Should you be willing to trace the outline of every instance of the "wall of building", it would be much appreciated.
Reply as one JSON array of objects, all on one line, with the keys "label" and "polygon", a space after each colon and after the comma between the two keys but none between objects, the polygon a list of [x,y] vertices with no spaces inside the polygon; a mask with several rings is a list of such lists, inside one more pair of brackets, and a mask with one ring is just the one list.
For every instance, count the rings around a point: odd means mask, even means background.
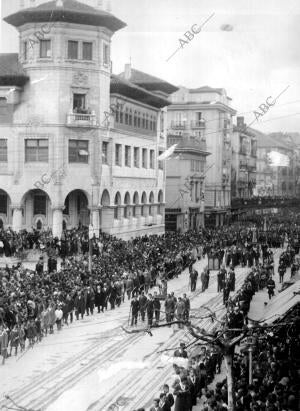
[{"label": "wall of building", "polygon": [[[16,94],[13,117],[2,116],[1,135],[7,139],[7,161],[0,161],[0,186],[1,194],[6,194],[7,210],[0,215],[5,226],[11,226],[15,229],[30,228],[40,222],[44,228],[49,227],[53,229],[54,235],[60,235],[63,221],[67,228],[91,222],[94,227],[126,239],[139,235],[164,233],[165,172],[159,166],[157,158],[160,150],[165,149],[165,137],[161,138],[160,122],[161,110],[129,99],[124,99],[125,106],[134,105],[154,116],[157,127],[156,131],[148,132],[115,124],[112,117],[110,125],[105,124],[106,117],[105,113],[110,111],[110,105],[116,101],[116,97],[110,97],[110,61],[107,65],[102,59],[104,44],[110,44],[110,33],[105,29],[71,24],[55,23],[48,37],[51,41],[51,56],[40,59],[38,43],[29,49],[26,62],[23,57],[24,68],[30,79],[23,91],[11,91],[9,99]],[[71,60],[67,58],[67,40],[93,41],[93,61]],[[27,161],[25,157],[25,140],[48,139],[48,161]],[[72,163],[70,159],[70,140],[88,142],[87,150],[80,150],[87,161]],[[83,114],[73,111],[73,93],[85,93],[88,112]],[[39,195],[46,196],[46,208],[45,215],[36,215],[33,211],[34,198]],[[22,28],[20,36],[21,45],[40,25],[28,26]],[[140,167],[133,167],[133,147],[140,147]],[[115,144],[120,144],[122,148],[122,156],[120,165],[116,165],[115,152]],[[131,165],[125,166],[125,145],[130,146],[132,150]],[[109,143],[108,158],[107,164],[103,164],[103,141]],[[142,166],[142,148],[147,152],[147,167]],[[154,150],[154,167],[150,169],[150,152]],[[115,202],[116,194],[119,199],[118,203]],[[0,96],[5,91],[1,87]],[[69,213],[66,214],[67,201]]]}]

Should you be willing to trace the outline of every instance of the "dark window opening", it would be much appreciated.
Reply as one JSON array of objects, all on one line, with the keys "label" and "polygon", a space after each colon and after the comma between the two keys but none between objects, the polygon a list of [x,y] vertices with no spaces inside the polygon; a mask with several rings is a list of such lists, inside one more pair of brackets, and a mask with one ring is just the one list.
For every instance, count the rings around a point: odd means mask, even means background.
[{"label": "dark window opening", "polygon": [[45,195],[40,195],[36,194],[38,195],[34,195],[34,215],[36,215],[41,214],[46,216],[46,203],[47,203]]},{"label": "dark window opening", "polygon": [[51,57],[51,41],[49,40],[40,40],[40,58],[47,58]]},{"label": "dark window opening", "polygon": [[78,59],[78,41],[68,41],[68,59]]},{"label": "dark window opening", "polygon": [[92,43],[88,42],[83,42],[82,47],[82,59],[85,60],[92,60]]}]

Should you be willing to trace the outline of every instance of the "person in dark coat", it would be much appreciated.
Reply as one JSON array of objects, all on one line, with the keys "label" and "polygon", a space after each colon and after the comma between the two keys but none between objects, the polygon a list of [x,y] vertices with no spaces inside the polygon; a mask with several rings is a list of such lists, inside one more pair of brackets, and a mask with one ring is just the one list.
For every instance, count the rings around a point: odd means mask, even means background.
[{"label": "person in dark coat", "polygon": [[95,296],[94,291],[90,288],[92,287],[88,287],[86,295],[86,313],[88,316],[90,311],[91,315],[93,315],[95,300]]},{"label": "person in dark coat", "polygon": [[138,314],[139,310],[139,302],[136,295],[134,295],[133,300],[131,302],[131,326],[136,325],[137,325]]},{"label": "person in dark coat", "polygon": [[200,386],[200,381],[198,377],[196,375],[194,370],[192,368],[189,373],[188,379],[188,383],[191,394],[191,397],[192,407],[196,405],[197,405],[197,397],[199,396]]},{"label": "person in dark coat", "polygon": [[191,265],[190,267],[190,280],[191,292],[194,292],[196,290],[196,286],[198,275],[197,269],[196,271]]},{"label": "person in dark coat", "polygon": [[230,291],[235,291],[235,273],[233,269],[231,271],[230,269],[229,276],[229,281],[230,287]]},{"label": "person in dark coat", "polygon": [[146,295],[145,297],[143,290],[139,299],[139,305],[141,316],[142,321],[144,322],[145,320],[145,315],[147,304],[148,301]]},{"label": "person in dark coat", "polygon": [[173,393],[172,395],[169,391],[169,386],[168,384],[164,384],[163,387],[163,391],[166,396],[166,398],[171,408],[174,404],[174,400]]},{"label": "person in dark coat", "polygon": [[148,324],[151,328],[153,320],[154,307],[154,303],[153,298],[151,294],[149,294],[149,297],[147,305],[147,314]]},{"label": "person in dark coat", "polygon": [[156,292],[154,293],[154,297],[153,304],[154,308],[155,322],[158,323],[160,319],[160,314],[161,304]]},{"label": "person in dark coat", "polygon": [[187,379],[183,378],[179,384],[175,386],[174,392],[173,392],[176,397],[175,402],[175,406],[174,411],[191,411],[192,405],[191,393],[189,388]]},{"label": "person in dark coat", "polygon": [[99,285],[97,285],[95,292],[95,306],[97,307],[98,313],[100,313],[101,299],[101,292],[103,292],[101,286]]},{"label": "person in dark coat", "polygon": [[38,274],[41,275],[43,274],[43,265],[44,267],[43,258],[44,257],[40,257],[40,258],[37,264],[36,265],[35,269]]},{"label": "person in dark coat", "polygon": [[174,317],[175,307],[175,302],[171,295],[168,295],[166,300],[165,301],[165,306],[166,320],[169,324],[171,322],[173,317]]},{"label": "person in dark coat", "polygon": [[218,285],[218,292],[221,292],[223,289],[226,276],[227,272],[224,266],[222,266],[218,273],[217,277]]},{"label": "person in dark coat", "polygon": [[228,300],[230,293],[230,285],[229,281],[226,281],[225,285],[223,289],[223,303],[226,307],[227,305]]},{"label": "person in dark coat", "polygon": [[81,315],[81,319],[83,319],[85,310],[85,299],[83,293],[81,292],[75,299],[75,304],[74,302],[75,309],[75,313],[77,321],[79,319],[79,315]]},{"label": "person in dark coat", "polygon": [[166,397],[166,395],[165,393],[161,393],[160,396],[159,406],[161,411],[171,411],[171,407]]}]

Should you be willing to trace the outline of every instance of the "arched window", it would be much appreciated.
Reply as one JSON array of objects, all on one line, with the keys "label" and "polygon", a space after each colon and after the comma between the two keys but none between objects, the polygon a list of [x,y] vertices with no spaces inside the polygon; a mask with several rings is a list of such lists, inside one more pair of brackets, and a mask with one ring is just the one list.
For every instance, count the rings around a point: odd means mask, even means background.
[{"label": "arched window", "polygon": [[136,217],[136,206],[138,205],[139,201],[138,193],[136,192],[134,193],[133,202],[133,207],[132,211],[133,217]]},{"label": "arched window", "polygon": [[118,105],[117,104],[115,114],[116,118],[115,116],[116,122],[119,122],[120,118],[120,109]]},{"label": "arched window", "polygon": [[142,127],[141,126],[141,114],[142,113],[138,112],[137,125],[138,128]]},{"label": "arched window", "polygon": [[153,125],[153,131],[156,131],[156,122],[154,118]]},{"label": "arched window", "polygon": [[110,204],[110,197],[109,192],[105,189],[102,194],[101,199],[101,205],[105,207],[109,206]]},{"label": "arched window", "polygon": [[131,127],[132,125],[132,109],[129,110],[129,116],[128,123]]},{"label": "arched window", "polygon": [[282,182],[282,192],[285,192],[286,190],[286,183],[284,182]]},{"label": "arched window", "polygon": [[128,107],[127,109],[126,107],[125,114],[125,125],[128,125],[129,121]]},{"label": "arched window", "polygon": [[141,215],[144,216],[145,214],[145,205],[147,201],[147,197],[145,192],[143,192],[141,201],[142,205],[141,210]]},{"label": "arched window", "polygon": [[146,118],[145,127],[147,130],[149,127],[149,121],[148,116],[149,118],[148,114],[146,114]]},{"label": "arched window", "polygon": [[124,200],[125,207],[124,208],[124,218],[126,218],[126,219],[130,217],[130,196],[128,192],[126,192]]},{"label": "arched window", "polygon": [[151,114],[150,116],[150,120],[149,124],[150,122],[149,127],[152,132],[153,128],[153,122],[152,118],[153,118]]},{"label": "arched window", "polygon": [[124,117],[123,108],[124,107],[120,108],[120,121],[118,121],[122,124],[124,121]]},{"label": "arched window", "polygon": [[152,216],[153,212],[153,205],[150,205],[154,203],[154,195],[152,191],[149,196],[149,204],[150,202],[149,211],[149,215]]},{"label": "arched window", "polygon": [[37,230],[41,230],[42,228],[42,223],[40,219],[39,219],[36,224],[36,226]]},{"label": "arched window", "polygon": [[119,192],[117,192],[115,196],[114,203],[115,207],[114,212],[114,218],[117,219],[118,219],[118,212],[119,206],[121,203],[121,197]]},{"label": "arched window", "polygon": [[142,119],[142,128],[145,128],[145,114],[143,114]]},{"label": "arched window", "polygon": [[133,123],[134,127],[137,127],[138,121],[137,113],[138,112],[134,111],[134,125]]}]

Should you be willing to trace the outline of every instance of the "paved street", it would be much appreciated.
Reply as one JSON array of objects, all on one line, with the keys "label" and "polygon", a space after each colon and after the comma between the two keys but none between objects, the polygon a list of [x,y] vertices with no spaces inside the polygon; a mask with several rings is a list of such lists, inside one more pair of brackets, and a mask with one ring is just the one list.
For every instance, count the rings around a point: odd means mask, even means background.
[{"label": "paved street", "polygon": [[[152,399],[160,390],[161,385],[169,380],[172,373],[172,365],[163,363],[161,355],[157,351],[178,346],[180,341],[189,341],[193,338],[186,335],[185,331],[175,327],[153,330],[153,338],[146,334],[126,334],[121,330],[120,325],[127,325],[129,309],[129,303],[127,302],[118,309],[83,319],[46,338],[33,349],[16,358],[10,358],[2,369],[1,397],[7,392],[18,404],[36,409],[40,408],[50,410],[105,410],[119,399],[120,409],[129,411],[139,406],[149,407]],[[206,304],[220,317],[224,312],[222,304],[222,295],[217,293],[216,274],[212,273],[209,288],[205,293],[200,293],[200,281],[198,281],[197,291],[192,294],[188,291],[188,274],[186,270],[180,277],[169,282],[169,290],[180,296],[184,291],[190,296],[192,310]],[[247,269],[237,268],[237,288],[242,284]],[[213,326],[209,318],[200,322],[202,327],[209,329]],[[207,261],[202,260],[196,264],[199,272]],[[0,405],[6,404],[6,400],[1,400]]]}]

